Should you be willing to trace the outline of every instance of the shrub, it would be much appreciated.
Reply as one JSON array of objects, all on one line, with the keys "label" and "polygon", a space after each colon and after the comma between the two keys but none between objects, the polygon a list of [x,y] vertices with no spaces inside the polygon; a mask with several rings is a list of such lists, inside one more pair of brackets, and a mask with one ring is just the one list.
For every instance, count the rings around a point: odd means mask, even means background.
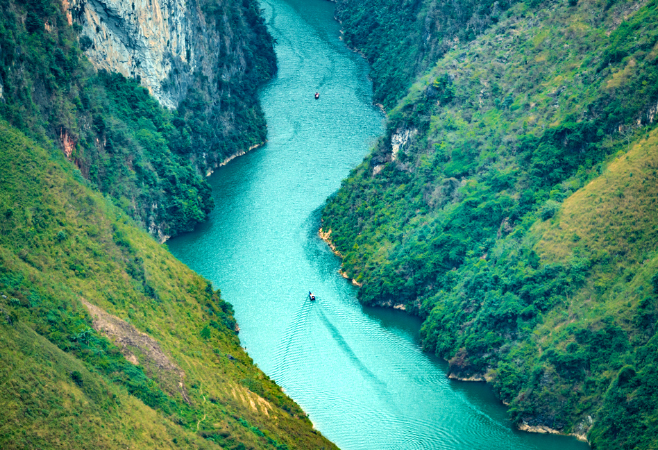
[{"label": "shrub", "polygon": [[93,46],[93,42],[89,37],[85,35],[80,38],[80,46],[81,50],[86,51]]},{"label": "shrub", "polygon": [[83,385],[83,381],[81,373],[78,371],[75,371],[71,372],[71,378],[74,383],[79,387],[82,387]]},{"label": "shrub", "polygon": [[553,217],[559,211],[560,207],[560,203],[553,200],[548,200],[544,205],[541,210],[540,215],[543,220],[547,220]]},{"label": "shrub", "polygon": [[39,17],[34,11],[29,11],[26,17],[25,24],[26,30],[30,33],[34,33],[43,29],[44,28],[43,21]]}]

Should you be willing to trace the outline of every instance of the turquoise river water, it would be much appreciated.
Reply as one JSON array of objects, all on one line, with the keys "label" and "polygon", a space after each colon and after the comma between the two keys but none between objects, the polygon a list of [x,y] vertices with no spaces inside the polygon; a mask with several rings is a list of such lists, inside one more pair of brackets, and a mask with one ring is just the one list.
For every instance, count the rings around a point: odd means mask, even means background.
[{"label": "turquoise river water", "polygon": [[[270,130],[267,145],[231,162],[210,177],[217,206],[208,221],[194,232],[171,240],[168,246],[177,257],[221,288],[223,297],[234,305],[242,343],[259,367],[272,377],[308,413],[316,428],[343,449],[558,450],[581,450],[589,448],[573,438],[515,432],[506,416],[506,410],[483,383],[461,383],[446,379],[446,364],[419,349],[419,320],[399,311],[365,308],[357,303],[355,288],[338,274],[340,262],[317,236],[320,211],[327,197],[337,190],[342,179],[362,160],[374,139],[383,131],[383,115],[372,104],[367,63],[340,42],[339,24],[333,20],[334,4],[324,0],[261,0],[270,31],[277,40],[279,75],[263,89],[260,96]],[[316,303],[306,301],[309,289],[317,295]],[[317,90],[321,99],[313,99]]]}]

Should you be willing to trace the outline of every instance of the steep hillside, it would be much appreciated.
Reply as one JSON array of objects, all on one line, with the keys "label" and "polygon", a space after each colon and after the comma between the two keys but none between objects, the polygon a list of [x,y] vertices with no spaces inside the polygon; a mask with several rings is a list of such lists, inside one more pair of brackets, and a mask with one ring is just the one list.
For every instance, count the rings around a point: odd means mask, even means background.
[{"label": "steep hillside", "polygon": [[[490,380],[520,428],[586,435],[594,448],[656,448],[656,348],[658,240],[654,215],[657,135],[654,129],[658,107],[658,6],[655,1],[583,1],[519,3],[496,15],[497,19],[466,40],[453,39],[449,51],[431,63],[433,67],[416,80],[390,114],[386,134],[325,207],[322,228],[344,258],[343,271],[361,285],[359,297],[365,304],[400,305],[425,318],[422,334],[425,348],[450,361],[451,378]],[[395,61],[387,52],[387,42],[399,42],[396,32],[383,28],[373,59]],[[421,23],[440,2],[415,3],[413,11]],[[381,15],[364,15],[363,30],[380,28]],[[409,34],[409,53],[422,54],[420,40]],[[369,3],[344,1],[343,11],[359,11]],[[345,34],[366,35],[344,19]],[[409,62],[392,63],[388,70],[401,71]],[[474,6],[489,12],[488,3]],[[466,18],[461,28],[470,29]],[[393,8],[394,2],[379,2]]]},{"label": "steep hillside", "polygon": [[224,302],[208,282],[189,270],[102,195],[86,186],[87,182],[57,148],[47,151],[5,122],[0,122],[0,323],[0,448],[179,448],[282,449],[337,448],[317,433],[303,411],[255,366],[240,346],[231,306]]},{"label": "steep hillside", "polygon": [[[85,177],[160,240],[190,229],[205,218],[213,205],[204,175],[222,162],[264,141],[267,129],[256,96],[256,89],[276,72],[272,38],[267,32],[255,0],[236,3],[211,0],[182,2],[77,2],[2,0],[0,6],[0,116],[48,148],[54,143],[78,166]],[[162,103],[149,95],[149,89]]]},{"label": "steep hillside", "polygon": [[273,40],[267,30],[256,0],[237,2],[214,0],[135,1],[107,0],[103,2],[80,0],[64,3],[69,24],[79,30],[79,42],[86,55],[97,69],[120,73],[141,82],[164,107],[177,108],[178,116],[187,123],[173,123],[182,134],[186,132],[191,144],[185,151],[195,167],[205,174],[227,159],[263,142],[266,137],[265,123],[256,95],[258,88],[276,72],[276,59],[273,48]]},{"label": "steep hillside", "polygon": [[491,25],[497,23],[503,12],[516,2],[512,0],[495,1],[487,0],[468,0],[457,2],[430,0],[408,0],[395,2],[388,0],[366,0],[357,2],[352,0],[334,0],[337,4],[336,17],[343,25],[343,39],[348,46],[358,49],[371,64],[375,102],[381,104],[387,109],[393,108],[413,82],[417,75],[425,71],[449,50],[480,35]]}]

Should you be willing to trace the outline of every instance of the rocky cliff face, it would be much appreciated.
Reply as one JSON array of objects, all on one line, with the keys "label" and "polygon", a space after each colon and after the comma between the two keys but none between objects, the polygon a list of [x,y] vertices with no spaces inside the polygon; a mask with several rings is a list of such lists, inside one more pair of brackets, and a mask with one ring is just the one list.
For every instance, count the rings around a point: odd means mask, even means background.
[{"label": "rocky cliff face", "polygon": [[88,182],[115,200],[124,211],[161,240],[192,228],[205,219],[212,206],[211,190],[202,177],[224,162],[261,144],[266,138],[265,120],[258,102],[257,89],[277,71],[273,40],[268,33],[256,0],[45,0],[0,1],[0,89],[0,118],[26,131],[41,143],[56,142],[67,159],[74,163]]},{"label": "rocky cliff face", "polygon": [[266,138],[265,122],[256,97],[257,88],[276,72],[276,61],[273,49],[273,40],[267,31],[256,1],[250,0],[239,2],[220,0],[62,0],[70,24],[80,27],[80,46],[97,70],[119,73],[139,81],[165,107],[178,110],[179,117],[197,125],[179,131],[189,137],[191,146],[204,151],[188,155],[199,173],[209,173],[223,162],[261,144]]},{"label": "rocky cliff face", "polygon": [[82,26],[81,43],[88,57],[97,68],[121,73],[127,77],[137,78],[166,107],[175,108],[185,96],[196,72],[200,71],[212,79],[213,75],[211,68],[216,61],[209,46],[216,43],[216,36],[209,36],[208,28],[198,2],[185,0],[73,0],[69,2],[64,0],[70,24],[76,23]]}]

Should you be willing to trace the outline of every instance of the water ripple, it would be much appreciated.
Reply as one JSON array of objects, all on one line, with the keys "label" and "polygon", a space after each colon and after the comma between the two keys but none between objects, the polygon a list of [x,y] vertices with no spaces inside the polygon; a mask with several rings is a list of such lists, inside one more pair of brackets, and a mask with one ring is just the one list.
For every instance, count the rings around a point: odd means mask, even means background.
[{"label": "water ripple", "polygon": [[[179,258],[221,288],[223,297],[233,304],[241,329],[240,338],[255,362],[303,407],[319,430],[345,450],[420,449],[459,450],[571,450],[587,448],[571,439],[514,432],[507,419],[505,410],[484,384],[459,384],[445,378],[445,364],[422,352],[418,342],[419,320],[396,311],[365,308],[356,301],[356,288],[337,274],[340,262],[317,236],[320,211],[324,203],[367,152],[370,144],[383,132],[382,115],[372,104],[367,66],[361,57],[345,48],[339,40],[339,25],[332,20],[334,4],[323,0],[261,0],[272,33],[278,42],[279,75],[261,91],[261,100],[268,124],[268,144],[222,167],[210,178],[216,207],[209,220],[195,232],[169,241],[169,247]],[[315,303],[306,298],[310,289],[318,296]],[[322,93],[319,101],[312,98],[316,90]]]}]

